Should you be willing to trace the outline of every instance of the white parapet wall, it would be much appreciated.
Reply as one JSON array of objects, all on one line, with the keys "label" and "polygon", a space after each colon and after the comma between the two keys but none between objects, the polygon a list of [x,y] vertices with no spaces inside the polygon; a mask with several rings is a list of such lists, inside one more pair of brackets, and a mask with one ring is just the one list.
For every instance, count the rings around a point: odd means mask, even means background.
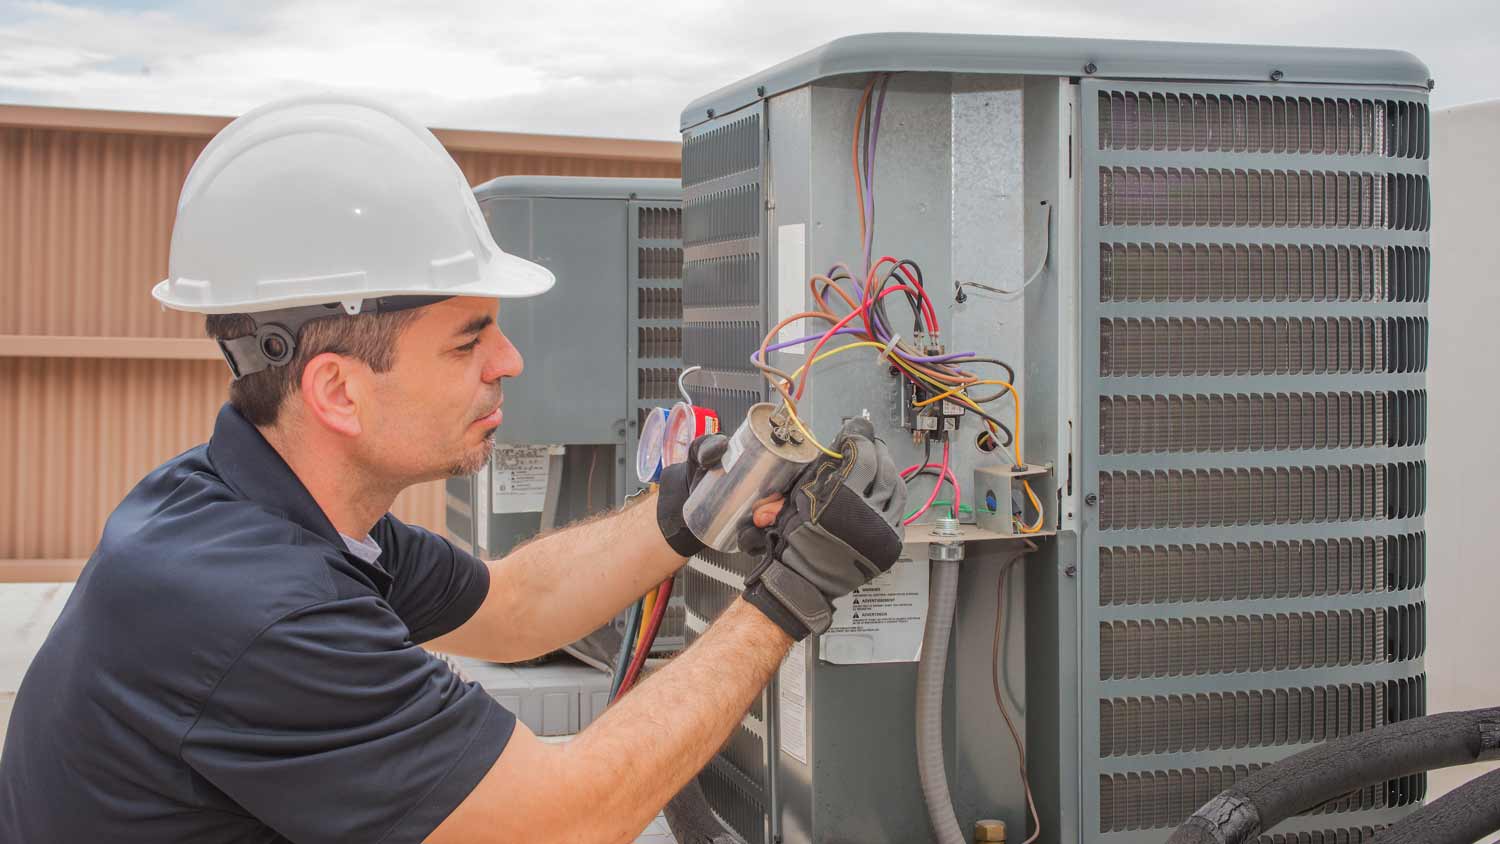
[{"label": "white parapet wall", "polygon": [[[1430,311],[1432,329],[1428,381],[1430,390],[1428,548],[1427,588],[1429,712],[1437,712],[1500,705],[1500,647],[1494,638],[1500,606],[1500,548],[1496,535],[1500,520],[1500,143],[1500,104],[1499,100],[1439,110],[1432,117],[1433,264]],[[1489,768],[1478,765],[1433,773],[1428,793],[1429,801]]]}]

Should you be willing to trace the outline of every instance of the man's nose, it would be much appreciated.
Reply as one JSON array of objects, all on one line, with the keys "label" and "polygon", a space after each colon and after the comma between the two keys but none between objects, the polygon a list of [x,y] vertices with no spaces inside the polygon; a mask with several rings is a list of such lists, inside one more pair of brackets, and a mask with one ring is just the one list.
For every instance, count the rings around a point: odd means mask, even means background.
[{"label": "man's nose", "polygon": [[488,383],[502,378],[519,376],[524,368],[524,359],[519,351],[502,332],[498,332],[500,341],[486,362],[486,368],[482,378]]}]

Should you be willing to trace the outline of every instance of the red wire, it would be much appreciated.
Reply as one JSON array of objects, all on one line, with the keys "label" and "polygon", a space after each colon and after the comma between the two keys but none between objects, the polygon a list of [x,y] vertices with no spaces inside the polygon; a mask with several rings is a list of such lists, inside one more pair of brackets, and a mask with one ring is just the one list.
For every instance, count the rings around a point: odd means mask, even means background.
[{"label": "red wire", "polygon": [[909,281],[919,292],[928,329],[935,332],[938,330],[938,324],[933,303],[923,285],[918,280],[910,266],[902,264],[900,268]]},{"label": "red wire", "polygon": [[[807,359],[808,363],[799,381],[797,390],[794,395],[794,399],[801,399],[812,368],[811,362],[816,359],[818,353],[827,341],[832,337],[854,317],[866,313],[871,303],[868,299],[856,310],[845,316],[831,327],[819,340],[814,346]],[[916,292],[906,285],[899,285],[894,287],[890,287],[880,293],[879,298],[898,292]]]},{"label": "red wire", "polygon": [[669,577],[658,587],[655,606],[641,642],[641,646],[633,656],[615,699],[625,694],[634,684],[642,670],[660,629],[671,595],[673,579]]},{"label": "red wire", "polygon": [[[953,486],[956,500],[959,494],[959,488],[956,476],[949,470],[950,444],[945,441],[939,479],[929,497],[922,507],[902,522],[903,526],[911,524],[921,517],[932,505],[939,493],[944,479],[949,479]],[[957,513],[958,502],[954,501],[953,512]],[[912,467],[907,471],[913,471],[916,467]],[[907,474],[903,471],[903,477]]]}]

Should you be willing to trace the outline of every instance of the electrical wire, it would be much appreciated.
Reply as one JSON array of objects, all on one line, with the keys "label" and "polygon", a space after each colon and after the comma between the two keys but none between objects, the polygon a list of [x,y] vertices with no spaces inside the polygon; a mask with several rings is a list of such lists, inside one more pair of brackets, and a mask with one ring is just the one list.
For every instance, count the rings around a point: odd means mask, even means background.
[{"label": "electrical wire", "polygon": [[701,365],[695,365],[684,369],[680,372],[677,381],[679,392],[685,402],[690,405],[694,405],[694,400],[688,392],[684,380],[686,376],[703,368]]},{"label": "electrical wire", "polygon": [[634,603],[627,618],[625,629],[622,634],[621,644],[616,656],[609,697],[611,702],[616,699],[633,655],[633,646],[639,630],[642,618],[642,599]]},{"label": "electrical wire", "polygon": [[638,679],[653,647],[669,605],[674,578],[669,577],[658,586],[654,593],[654,607],[649,621],[642,634],[642,646],[637,649],[627,670],[617,695],[623,695],[631,689]]},{"label": "electrical wire", "polygon": [[1032,819],[1033,832],[1022,844],[1034,844],[1041,835],[1041,823],[1030,784],[1024,743],[1004,701],[1000,685],[1000,657],[1002,638],[1002,620],[1004,604],[1005,584],[1012,566],[1021,558],[1013,557],[1000,571],[997,579],[995,623],[992,650],[992,686],[994,698],[1016,747],[1019,768],[1028,809]]},{"label": "electrical wire", "polygon": [[[925,503],[902,521],[903,526],[912,524],[930,509],[937,497],[942,487],[943,478],[946,477],[952,485],[954,493],[954,502],[952,506],[952,513],[956,518],[961,497],[960,487],[955,474],[949,468],[951,448],[949,442],[945,441],[942,454],[942,461],[939,465],[939,479]],[[917,467],[911,467],[906,471],[915,471]]]},{"label": "electrical wire", "polygon": [[1052,244],[1052,206],[1044,200],[1041,204],[1045,207],[1045,241],[1043,258],[1035,271],[1030,274],[1020,287],[1014,290],[1008,290],[973,281],[955,281],[955,302],[962,303],[967,300],[962,288],[970,287],[987,291],[1005,297],[1013,297],[1021,294],[1041,277],[1049,264]]}]

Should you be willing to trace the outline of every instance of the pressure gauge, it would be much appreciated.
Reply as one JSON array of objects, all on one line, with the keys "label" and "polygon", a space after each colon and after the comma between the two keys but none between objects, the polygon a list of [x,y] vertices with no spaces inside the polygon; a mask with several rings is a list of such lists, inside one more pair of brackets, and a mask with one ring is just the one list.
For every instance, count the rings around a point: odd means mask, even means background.
[{"label": "pressure gauge", "polygon": [[654,483],[658,481],[663,467],[663,453],[670,412],[665,408],[651,408],[647,412],[642,423],[639,435],[636,459],[636,473],[640,483]]},{"label": "pressure gauge", "polygon": [[685,402],[678,402],[672,409],[667,420],[662,459],[663,466],[669,466],[686,460],[689,448],[693,440],[705,434],[718,433],[720,429],[719,420],[715,412],[706,408],[690,405]]}]

